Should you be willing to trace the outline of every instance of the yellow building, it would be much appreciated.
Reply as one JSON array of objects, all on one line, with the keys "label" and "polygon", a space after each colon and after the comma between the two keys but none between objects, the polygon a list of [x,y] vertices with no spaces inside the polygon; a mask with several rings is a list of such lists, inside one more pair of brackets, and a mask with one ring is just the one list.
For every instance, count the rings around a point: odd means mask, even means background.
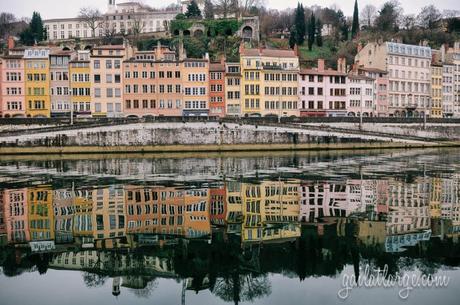
[{"label": "yellow building", "polygon": [[126,236],[126,216],[124,200],[124,189],[114,186],[109,187],[94,189],[91,196],[93,204],[92,212],[92,227],[94,240],[96,248],[117,248],[127,246],[124,240]]},{"label": "yellow building", "polygon": [[443,68],[442,64],[432,63],[431,68],[431,72],[432,80],[431,89],[432,93],[431,98],[431,117],[436,118],[442,118],[443,114],[442,113],[442,88],[443,90],[442,81]]},{"label": "yellow building", "polygon": [[259,184],[249,184],[243,183],[241,187],[242,211],[243,216],[242,231],[242,242],[253,242],[272,241],[300,237],[301,231],[298,220],[300,209],[299,181],[294,180],[292,181],[264,181]]},{"label": "yellow building", "polygon": [[49,60],[49,55],[50,51],[48,48],[34,47],[35,48],[26,49],[24,54],[25,74],[25,91],[26,117],[50,117],[50,111],[51,107],[50,98]]},{"label": "yellow building", "polygon": [[77,116],[91,116],[91,87],[92,85],[90,79],[90,50],[79,50],[75,58],[70,61],[70,66],[69,70],[70,78],[71,103],[71,107],[73,107],[74,115]]},{"label": "yellow building", "polygon": [[430,217],[433,218],[440,218],[441,216],[441,202],[442,186],[442,182],[441,178],[437,177],[432,178],[430,197]]},{"label": "yellow building", "polygon": [[241,114],[244,116],[275,116],[282,117],[299,116],[298,89],[298,78],[300,70],[298,54],[296,50],[258,49],[246,49],[241,45],[240,50],[241,82]]},{"label": "yellow building", "polygon": [[28,217],[31,241],[37,241],[54,240],[55,236],[54,227],[53,198],[53,193],[50,186],[38,186],[40,187],[28,188]]}]

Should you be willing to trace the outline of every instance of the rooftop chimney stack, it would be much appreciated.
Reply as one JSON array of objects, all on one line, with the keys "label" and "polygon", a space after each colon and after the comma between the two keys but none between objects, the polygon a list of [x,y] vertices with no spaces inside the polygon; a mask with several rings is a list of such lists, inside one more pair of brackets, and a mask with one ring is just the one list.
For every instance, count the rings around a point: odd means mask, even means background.
[{"label": "rooftop chimney stack", "polygon": [[9,35],[11,36],[8,36],[7,46],[9,50],[13,49],[15,46],[15,42],[13,36]]},{"label": "rooftop chimney stack", "polygon": [[318,59],[318,66],[317,68],[318,72],[324,72],[325,68],[325,60],[323,59]]}]

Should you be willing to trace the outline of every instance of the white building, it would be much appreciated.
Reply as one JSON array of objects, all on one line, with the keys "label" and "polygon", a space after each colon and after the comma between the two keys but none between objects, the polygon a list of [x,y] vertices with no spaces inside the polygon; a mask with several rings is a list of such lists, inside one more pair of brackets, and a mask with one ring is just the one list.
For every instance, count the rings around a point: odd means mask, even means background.
[{"label": "white building", "polygon": [[44,24],[49,41],[64,40],[78,38],[102,37],[108,35],[139,33],[151,33],[167,31],[171,22],[180,11],[165,11],[155,10],[147,6],[135,1],[116,4],[115,0],[108,0],[108,7],[106,12],[98,23],[94,33],[87,23],[81,17],[44,20]]},{"label": "white building", "polygon": [[375,114],[375,104],[374,85],[375,79],[362,75],[349,74],[348,79],[347,86],[348,84],[347,93],[347,116],[355,116],[359,117],[362,111],[362,117],[373,117]]}]

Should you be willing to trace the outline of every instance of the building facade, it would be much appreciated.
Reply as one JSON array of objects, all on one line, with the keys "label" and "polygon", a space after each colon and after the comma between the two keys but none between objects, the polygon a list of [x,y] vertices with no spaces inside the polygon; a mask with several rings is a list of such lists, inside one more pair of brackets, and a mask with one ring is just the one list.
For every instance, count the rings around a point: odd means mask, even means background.
[{"label": "building facade", "polygon": [[182,83],[184,95],[183,96],[183,116],[209,116],[209,79],[208,81],[209,73],[209,58],[205,58],[203,59],[184,59],[181,64],[182,66]]},{"label": "building facade", "polygon": [[63,51],[59,50],[51,52],[49,57],[50,63],[50,90],[51,112],[51,116],[56,117],[69,116],[71,111],[71,92],[70,87],[69,64],[73,51]]},{"label": "building facade", "polygon": [[346,116],[347,112],[346,108],[347,102],[347,75],[343,66],[341,67],[344,71],[325,69],[325,64],[324,59],[319,58],[317,68],[306,69],[300,70],[299,84],[300,106],[300,116],[307,117],[312,116],[316,117],[337,116]]},{"label": "building facade", "polygon": [[69,77],[70,81],[71,103],[71,107],[73,107],[73,115],[79,117],[91,116],[91,90],[93,86],[90,77],[90,50],[79,50],[73,59],[69,63]]},{"label": "building facade", "polygon": [[443,67],[442,62],[437,62],[433,61],[431,64],[431,116],[435,118],[442,118],[443,116],[442,110],[443,106],[442,107],[443,95],[442,91]]},{"label": "building facade", "polygon": [[175,52],[159,44],[153,51],[148,51],[136,52],[133,57],[123,62],[124,104],[124,115],[140,117],[145,116],[182,116],[182,100],[183,96],[182,91],[181,63],[176,59]]},{"label": "building facade", "polygon": [[224,58],[218,63],[210,63],[209,85],[210,107],[209,105],[210,110],[209,115],[212,116],[224,117],[226,115],[225,98],[225,74],[226,70]]},{"label": "building facade", "polygon": [[425,114],[430,115],[431,84],[431,71],[430,64],[432,55],[430,47],[412,45],[390,42],[378,43],[380,42],[372,42],[361,48],[355,58],[356,64],[369,68],[377,68],[387,71],[389,76],[389,115],[397,117],[423,117]]},{"label": "building facade", "polygon": [[347,116],[361,116],[361,112],[363,117],[371,117],[375,116],[375,111],[376,107],[374,97],[375,99],[374,87],[375,79],[366,76],[360,75],[349,74],[348,79],[347,98]]},{"label": "building facade", "polygon": [[23,57],[24,51],[23,49],[9,49],[7,55],[2,57],[1,74],[1,105],[1,117],[25,117],[25,111],[26,107],[25,102],[25,88],[24,61]]},{"label": "building facade", "polygon": [[50,95],[49,63],[49,56],[50,50],[47,48],[41,48],[38,47],[26,49],[24,54],[25,76],[25,91],[26,113],[26,117],[50,117],[51,112]]},{"label": "building facade", "polygon": [[278,50],[261,48],[257,49],[246,49],[241,44],[240,51],[240,64],[242,77],[241,88],[242,116],[266,116],[289,117],[299,115],[298,81],[300,68],[297,50]]},{"label": "building facade", "polygon": [[225,98],[226,116],[241,116],[241,76],[240,63],[234,63],[226,62],[225,65],[226,72],[225,73]]},{"label": "building facade", "polygon": [[120,45],[115,45],[113,46],[100,46],[94,48],[90,60],[90,78],[93,84],[93,89],[91,93],[91,112],[94,117],[121,117],[123,114],[123,103],[122,92],[123,88],[122,81],[122,62],[126,55],[126,50],[124,46]]}]

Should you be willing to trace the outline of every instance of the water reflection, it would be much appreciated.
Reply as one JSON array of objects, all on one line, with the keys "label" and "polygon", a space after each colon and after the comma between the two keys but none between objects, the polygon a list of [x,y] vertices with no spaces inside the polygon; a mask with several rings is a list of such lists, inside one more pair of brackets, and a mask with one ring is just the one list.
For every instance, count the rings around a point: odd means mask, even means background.
[{"label": "water reflection", "polygon": [[460,228],[460,174],[454,171],[428,174],[424,171],[406,173],[403,177],[389,174],[386,178],[364,178],[362,172],[351,177],[308,179],[300,177],[277,177],[222,178],[218,181],[156,184],[130,183],[87,184],[87,180],[65,186],[54,180],[49,184],[32,184],[0,189],[0,264],[6,276],[19,276],[26,272],[46,273],[49,269],[82,271],[83,282],[89,287],[98,287],[110,281],[115,296],[130,288],[140,297],[146,297],[157,287],[159,278],[171,278],[181,283],[183,299],[187,290],[208,290],[215,296],[227,302],[249,302],[271,295],[272,287],[268,274],[277,273],[287,277],[302,279],[319,276],[337,276],[348,265],[353,265],[355,273],[359,276],[359,265],[365,263],[382,267],[388,264],[391,274],[416,269],[431,275],[441,268],[459,266],[460,250],[458,239]]}]

